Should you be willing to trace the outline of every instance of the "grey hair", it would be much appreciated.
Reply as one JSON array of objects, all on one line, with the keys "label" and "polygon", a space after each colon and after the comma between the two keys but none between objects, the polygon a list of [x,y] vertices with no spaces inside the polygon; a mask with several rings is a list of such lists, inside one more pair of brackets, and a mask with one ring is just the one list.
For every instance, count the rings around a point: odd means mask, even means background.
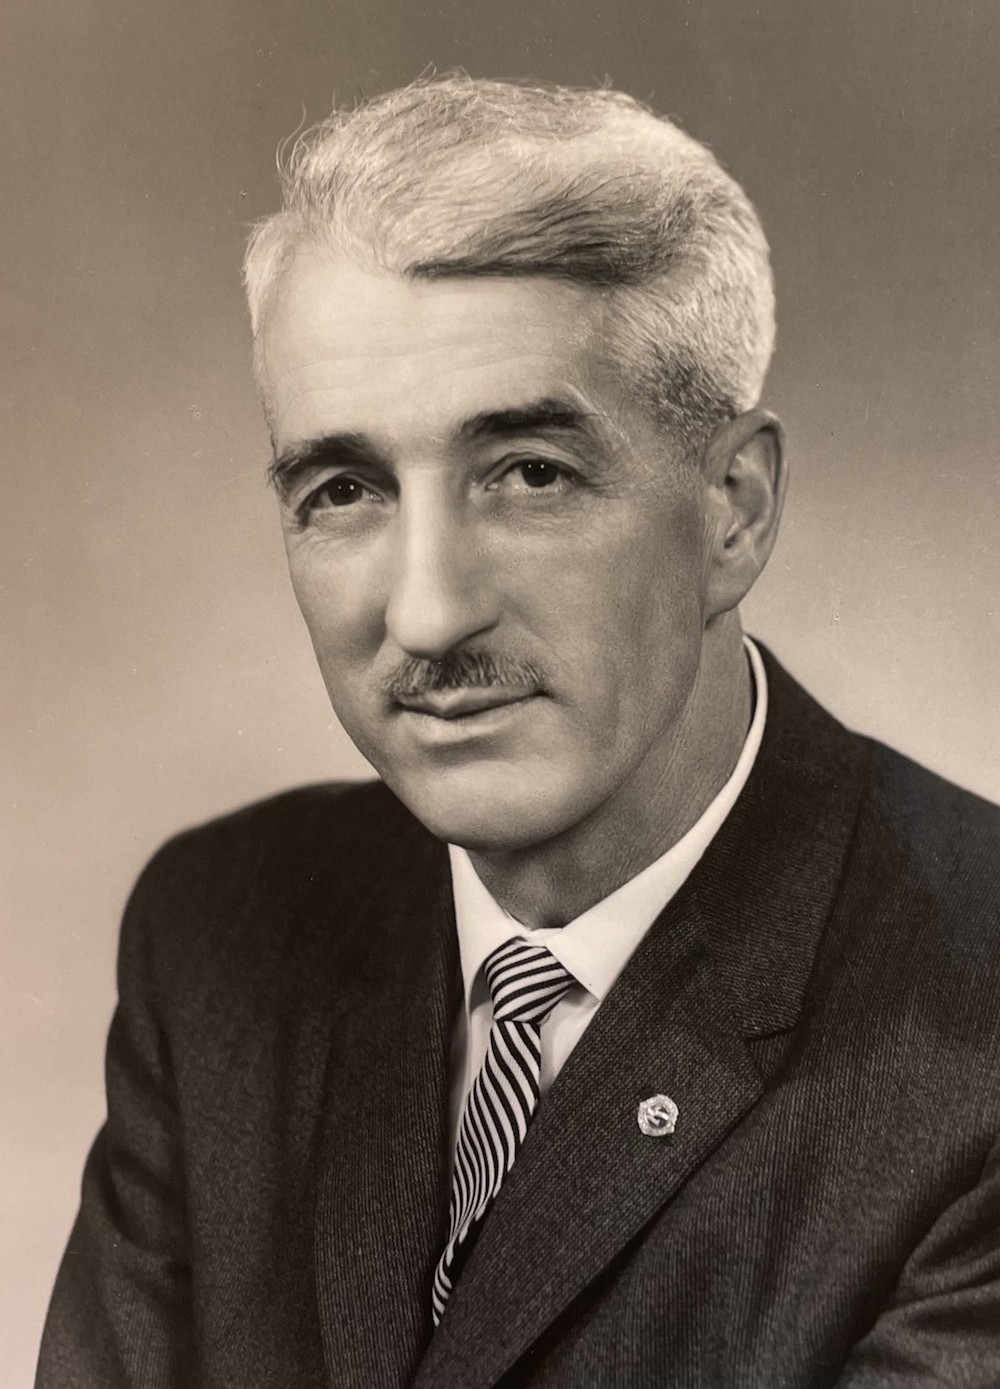
[{"label": "grey hair", "polygon": [[698,448],[721,421],[757,404],[774,345],[774,300],[767,242],[752,204],[707,148],[632,98],[607,89],[580,89],[491,81],[454,75],[429,78],[334,114],[297,138],[280,162],[283,209],[253,227],[244,266],[258,383],[263,390],[262,339],[271,303],[297,244],[324,244],[367,265],[407,277],[548,276],[592,288],[608,297],[615,310],[618,358],[654,413],[689,448]]}]

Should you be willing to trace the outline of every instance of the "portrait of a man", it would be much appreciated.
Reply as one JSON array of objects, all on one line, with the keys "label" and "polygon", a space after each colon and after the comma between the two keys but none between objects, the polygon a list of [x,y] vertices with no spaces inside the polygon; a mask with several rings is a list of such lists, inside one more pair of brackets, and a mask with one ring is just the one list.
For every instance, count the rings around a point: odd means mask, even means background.
[{"label": "portrait of a man", "polygon": [[70,1389],[994,1389],[1000,1382],[1000,549],[997,244],[1000,9],[984,0],[846,0],[840,5],[445,0],[401,5],[8,0],[0,9],[3,437],[0,894],[3,1043],[0,1384]]},{"label": "portrait of a man", "polygon": [[1000,815],[992,806],[836,720],[741,622],[740,607],[769,560],[781,519],[788,472],[782,423],[762,403],[774,338],[774,289],[766,236],[752,202],[707,148],[638,100],[606,87],[574,88],[456,76],[430,78],[341,109],[297,140],[283,164],[283,206],[254,227],[244,263],[256,380],[274,450],[270,468],[293,586],[334,712],[378,778],[292,789],[175,837],[142,872],[122,923],[116,1011],[108,1044],[108,1118],[88,1158],[80,1208],[54,1290],[41,1351],[40,1389],[146,1386],[779,1386],[990,1386],[1000,1381]]}]

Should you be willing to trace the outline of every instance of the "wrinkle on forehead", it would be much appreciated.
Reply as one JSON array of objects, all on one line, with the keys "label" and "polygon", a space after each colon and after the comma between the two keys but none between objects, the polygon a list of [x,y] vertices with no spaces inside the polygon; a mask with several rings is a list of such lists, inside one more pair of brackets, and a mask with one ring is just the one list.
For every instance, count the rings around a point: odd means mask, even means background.
[{"label": "wrinkle on forehead", "polygon": [[337,428],[369,432],[373,419],[405,416],[438,433],[450,433],[474,412],[535,402],[542,397],[572,397],[581,411],[614,423],[599,401],[625,395],[603,351],[606,302],[595,292],[552,281],[478,279],[412,282],[314,254],[301,257],[287,275],[269,328],[265,354],[265,383],[273,433],[285,434],[303,414],[335,413]]}]

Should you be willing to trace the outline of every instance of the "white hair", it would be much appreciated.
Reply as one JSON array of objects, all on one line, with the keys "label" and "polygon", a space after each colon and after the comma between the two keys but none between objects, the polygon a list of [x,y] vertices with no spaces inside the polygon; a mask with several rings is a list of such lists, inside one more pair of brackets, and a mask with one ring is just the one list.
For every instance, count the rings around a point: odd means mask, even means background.
[{"label": "white hair", "polygon": [[364,263],[407,277],[488,276],[546,276],[592,287],[611,299],[624,369],[657,416],[691,447],[698,447],[719,422],[757,404],[774,344],[774,301],[767,242],[752,204],[707,148],[632,98],[607,89],[577,89],[480,80],[455,75],[429,78],[333,115],[297,138],[280,164],[283,209],[255,225],[246,250],[245,278],[259,384],[261,334],[277,287],[298,243],[325,244]]}]

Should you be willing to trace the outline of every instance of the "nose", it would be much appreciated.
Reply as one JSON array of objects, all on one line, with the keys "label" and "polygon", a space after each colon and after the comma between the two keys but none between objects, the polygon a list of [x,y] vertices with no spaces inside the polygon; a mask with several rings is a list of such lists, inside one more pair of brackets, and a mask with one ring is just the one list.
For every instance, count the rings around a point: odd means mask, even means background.
[{"label": "nose", "polygon": [[488,557],[477,544],[473,519],[465,513],[459,501],[429,487],[400,498],[392,540],[391,580],[384,620],[388,636],[406,655],[432,660],[442,659],[448,652],[493,627],[497,618],[494,586],[489,580]]}]

